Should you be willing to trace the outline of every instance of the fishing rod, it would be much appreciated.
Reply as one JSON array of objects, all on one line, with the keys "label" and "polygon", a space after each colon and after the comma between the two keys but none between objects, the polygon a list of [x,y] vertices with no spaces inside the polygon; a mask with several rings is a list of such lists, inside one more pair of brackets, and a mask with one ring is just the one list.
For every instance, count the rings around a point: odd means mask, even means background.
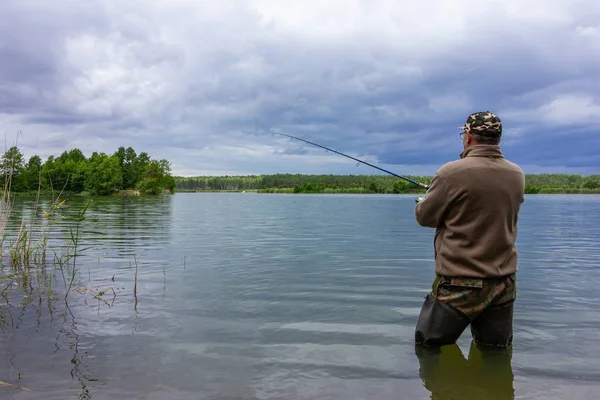
[{"label": "fishing rod", "polygon": [[377,169],[384,172],[404,180],[414,184],[427,190],[429,186],[420,182],[411,179],[394,173],[369,163],[332,149],[309,141],[304,139],[278,132],[273,131],[274,136],[276,134],[304,142],[308,144],[316,146],[343,156]]}]

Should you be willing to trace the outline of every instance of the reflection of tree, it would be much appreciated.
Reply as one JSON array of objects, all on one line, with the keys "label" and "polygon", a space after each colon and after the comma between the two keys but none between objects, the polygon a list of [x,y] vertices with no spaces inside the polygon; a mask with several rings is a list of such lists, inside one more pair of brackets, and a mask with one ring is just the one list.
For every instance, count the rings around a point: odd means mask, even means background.
[{"label": "reflection of tree", "polygon": [[433,348],[416,346],[415,350],[420,363],[420,376],[425,387],[430,391],[432,400],[449,400],[454,399],[467,400],[471,399],[502,400],[514,400],[514,392],[513,383],[514,377],[511,364],[512,354],[512,347],[506,349],[498,348],[483,348],[472,342],[467,360],[457,344]]},{"label": "reflection of tree", "polygon": [[[36,201],[30,201],[26,198],[16,198],[11,206],[10,217],[5,225],[6,243],[17,242],[22,220],[30,221],[27,225],[28,241],[33,240],[34,245],[43,241],[50,262],[54,261],[54,251],[61,255],[68,251],[66,242],[72,234],[76,240],[81,240],[77,247],[85,251],[80,254],[85,255],[91,260],[92,256],[99,255],[105,256],[112,252],[117,257],[139,255],[141,250],[153,248],[169,241],[169,230],[171,226],[172,196],[147,197],[141,196],[90,197],[84,196],[74,196],[58,203],[53,199],[43,195]],[[74,219],[79,219],[80,212],[87,207],[85,219],[78,221],[80,230],[76,236]],[[47,215],[44,210],[50,210],[58,206],[57,214]],[[76,246],[71,246],[73,251]]]},{"label": "reflection of tree", "polygon": [[[68,351],[71,377],[79,381],[81,385],[80,399],[89,399],[88,382],[97,380],[81,372],[81,361],[88,354],[79,352],[80,340],[75,316],[70,307],[70,292],[78,272],[77,258],[81,255],[80,240],[80,228],[90,201],[70,216],[60,212],[61,229],[43,231],[49,234],[43,238],[44,247],[51,233],[64,243],[62,252],[51,246],[54,255],[53,262],[45,258],[31,257],[28,248],[29,243],[27,239],[32,237],[33,230],[23,230],[25,219],[22,215],[21,232],[26,231],[11,249],[10,256],[10,269],[0,268],[1,297],[3,301],[0,308],[0,325],[2,336],[1,344],[6,346],[8,370],[7,378],[18,383],[23,377],[19,367],[22,353],[26,367],[30,367],[30,347],[42,353],[46,350],[45,339],[49,332],[58,332],[54,345],[54,354],[58,353],[66,340]],[[52,224],[58,207],[52,207],[50,212],[44,212],[50,222],[45,227],[56,226]],[[0,381],[1,386],[12,389],[23,390],[30,390],[14,383]],[[29,340],[43,339],[42,348],[30,345]],[[104,301],[100,298],[109,291],[107,289],[93,296],[100,301]],[[61,285],[55,284],[58,276],[62,277],[63,291],[59,289]],[[57,313],[63,317],[59,327],[54,315]],[[44,320],[45,308],[44,301],[47,305],[49,319]],[[31,213],[36,216],[38,204]],[[57,230],[63,232],[63,235],[56,235]]]},{"label": "reflection of tree", "polygon": [[[42,286],[30,285],[30,281],[18,276],[10,284],[11,290],[1,290],[2,307],[0,307],[0,331],[3,338],[2,342],[6,347],[6,353],[5,359],[8,370],[4,378],[11,382],[0,382],[4,388],[0,390],[29,390],[36,391],[43,389],[29,386],[23,387],[19,383],[22,379],[28,377],[22,372],[23,366],[19,360],[22,351],[28,352],[27,348],[37,344],[29,344],[30,340],[35,340],[37,335],[44,340],[48,330],[59,333],[55,336],[53,354],[66,351],[69,359],[61,359],[61,363],[71,363],[70,376],[81,384],[81,391],[77,397],[82,400],[86,400],[91,398],[88,387],[91,381],[95,383],[98,379],[82,370],[82,362],[88,354],[80,351],[80,336],[78,332],[77,321],[69,305],[69,297],[61,295],[51,288],[46,286],[48,280],[40,279]],[[40,363],[45,363],[49,360],[40,357]],[[55,319],[55,315],[63,316],[59,320]],[[25,360],[29,357],[25,353]],[[29,364],[25,361],[27,369]],[[47,349],[39,349],[43,352]]]},{"label": "reflection of tree", "polygon": [[[74,196],[64,200],[39,196],[34,201],[20,197],[0,201],[0,207],[6,207],[0,228],[0,259],[8,258],[9,262],[0,264],[0,353],[5,353],[4,363],[0,363],[0,375],[8,382],[0,381],[0,390],[25,390],[29,379],[43,385],[46,378],[35,379],[35,373],[69,373],[81,386],[79,399],[91,399],[90,391],[98,380],[89,370],[90,364],[85,361],[87,357],[96,358],[95,354],[88,354],[90,346],[82,329],[88,329],[88,323],[81,314],[86,312],[89,300],[98,302],[98,311],[102,307],[112,307],[116,298],[124,291],[133,292],[134,308],[137,317],[137,254],[170,240],[169,232],[171,219],[171,196],[145,197],[104,197]],[[115,286],[114,271],[109,271],[92,283],[90,261],[114,254],[125,262],[132,255],[135,262],[135,272],[130,264],[132,289]],[[54,346],[48,344],[47,337],[54,338]],[[53,364],[50,370],[47,365],[49,356]],[[23,368],[30,370],[23,375]]]},{"label": "reflection of tree", "polygon": [[[80,372],[80,367],[82,359],[87,353],[87,352],[82,355],[79,352],[79,336],[77,333],[75,318],[69,308],[67,302],[66,308],[68,309],[71,316],[71,331],[64,328],[67,321],[67,316],[65,312],[64,316],[64,320],[60,331],[63,332],[72,340],[69,344],[69,348],[73,353],[71,360],[73,367],[70,372],[72,378],[77,379],[81,385],[81,392],[78,398],[81,400],[86,400],[91,398],[86,382],[91,381],[96,381],[96,379]],[[57,338],[56,345],[58,348],[58,340],[61,334]]]}]

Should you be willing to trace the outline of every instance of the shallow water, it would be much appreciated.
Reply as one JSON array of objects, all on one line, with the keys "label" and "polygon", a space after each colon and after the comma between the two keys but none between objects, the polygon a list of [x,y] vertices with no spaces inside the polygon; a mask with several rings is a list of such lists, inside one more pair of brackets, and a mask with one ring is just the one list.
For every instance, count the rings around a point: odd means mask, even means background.
[{"label": "shallow water", "polygon": [[[78,273],[65,306],[65,282],[60,271],[48,266],[46,275],[6,291],[0,307],[0,381],[28,388],[0,387],[1,399],[127,398],[134,399],[406,399],[451,398],[470,399],[590,399],[600,397],[599,329],[600,312],[596,304],[600,275],[600,196],[574,195],[528,196],[520,216],[518,295],[515,313],[515,342],[511,354],[495,354],[490,362],[470,346],[470,333],[466,330],[456,347],[447,347],[441,355],[415,354],[413,330],[420,307],[433,279],[433,230],[418,227],[413,216],[414,196],[236,194],[180,194],[157,198],[94,198],[80,229],[80,248],[87,248],[75,263]],[[54,226],[55,244],[60,250],[67,221]],[[20,199],[15,206],[16,215],[31,212],[31,203]],[[88,198],[72,198],[65,213],[74,213]],[[137,264],[137,302],[132,293]],[[47,287],[50,273],[53,277],[50,302]],[[100,299],[94,298],[94,291],[109,289]],[[8,274],[9,267],[2,268],[0,276]]]}]

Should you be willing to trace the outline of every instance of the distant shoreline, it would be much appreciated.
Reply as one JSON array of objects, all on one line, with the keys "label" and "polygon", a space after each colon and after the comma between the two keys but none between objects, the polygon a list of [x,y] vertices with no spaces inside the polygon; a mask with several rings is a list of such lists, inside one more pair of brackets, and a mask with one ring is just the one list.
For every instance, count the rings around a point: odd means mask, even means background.
[{"label": "distant shoreline", "polygon": [[[235,176],[205,176],[185,177],[175,176],[175,190],[179,192],[240,192],[301,194],[302,193],[340,194],[422,194],[426,191],[412,182],[389,175],[343,175],[323,174],[319,175],[303,174],[287,174]],[[525,190],[525,194],[600,194],[600,175],[552,174],[525,174]],[[406,176],[410,180],[428,185],[432,182],[433,176]]]},{"label": "distant shoreline", "polygon": [[[305,194],[320,194],[324,195],[331,194],[354,194],[387,195],[399,195],[424,194],[425,190],[420,190],[412,192],[392,193],[377,193],[366,191],[343,191],[299,192],[294,192],[293,188],[282,189],[280,188],[275,188],[271,190],[267,189],[230,190],[176,190],[176,193],[244,193],[267,194],[296,194],[300,195]],[[600,195],[600,190],[562,190],[552,190],[550,191],[543,191],[532,193],[524,193],[528,195],[533,195],[537,194],[546,195],[571,194],[590,195]]]},{"label": "distant shoreline", "polygon": [[[162,193],[172,195],[176,193],[242,193],[265,194],[294,194],[298,195],[307,194],[332,195],[337,194],[362,195],[423,195],[426,193],[424,189],[409,190],[398,193],[388,192],[374,192],[366,190],[356,190],[346,189],[339,190],[331,189],[327,189],[320,191],[295,191],[294,188],[269,188],[265,189],[247,189],[243,190],[237,189],[216,189],[212,190],[206,189],[180,189],[173,192],[164,192]],[[549,188],[537,191],[525,192],[526,195],[563,195],[567,194],[588,195],[600,195],[600,189],[571,189]],[[131,196],[138,197],[146,197],[146,195],[141,194],[137,191],[124,190],[108,195],[102,195],[99,197],[127,197]],[[52,192],[44,191],[40,193],[31,191],[15,193],[12,195],[22,198],[39,196],[44,197],[54,196]],[[92,196],[87,192],[63,192],[62,197],[74,196],[81,197]]]}]

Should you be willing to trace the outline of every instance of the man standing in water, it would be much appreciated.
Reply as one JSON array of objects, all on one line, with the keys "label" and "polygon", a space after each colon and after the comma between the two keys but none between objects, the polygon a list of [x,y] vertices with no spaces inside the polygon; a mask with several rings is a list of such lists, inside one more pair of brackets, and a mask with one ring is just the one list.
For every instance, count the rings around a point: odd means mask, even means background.
[{"label": "man standing in water", "polygon": [[425,196],[416,200],[415,216],[417,221],[423,227],[436,228],[434,240],[435,266],[436,276],[432,285],[432,291],[426,296],[416,325],[415,344],[427,346],[440,346],[455,343],[470,323],[473,339],[477,344],[486,346],[507,347],[512,344],[513,332],[513,304],[516,298],[517,251],[516,246],[518,216],[524,197],[525,177],[520,167],[505,159],[499,145],[502,133],[502,122],[496,115],[487,111],[470,114],[462,128],[461,136],[464,150],[460,155],[460,159],[446,164],[437,171]]}]

